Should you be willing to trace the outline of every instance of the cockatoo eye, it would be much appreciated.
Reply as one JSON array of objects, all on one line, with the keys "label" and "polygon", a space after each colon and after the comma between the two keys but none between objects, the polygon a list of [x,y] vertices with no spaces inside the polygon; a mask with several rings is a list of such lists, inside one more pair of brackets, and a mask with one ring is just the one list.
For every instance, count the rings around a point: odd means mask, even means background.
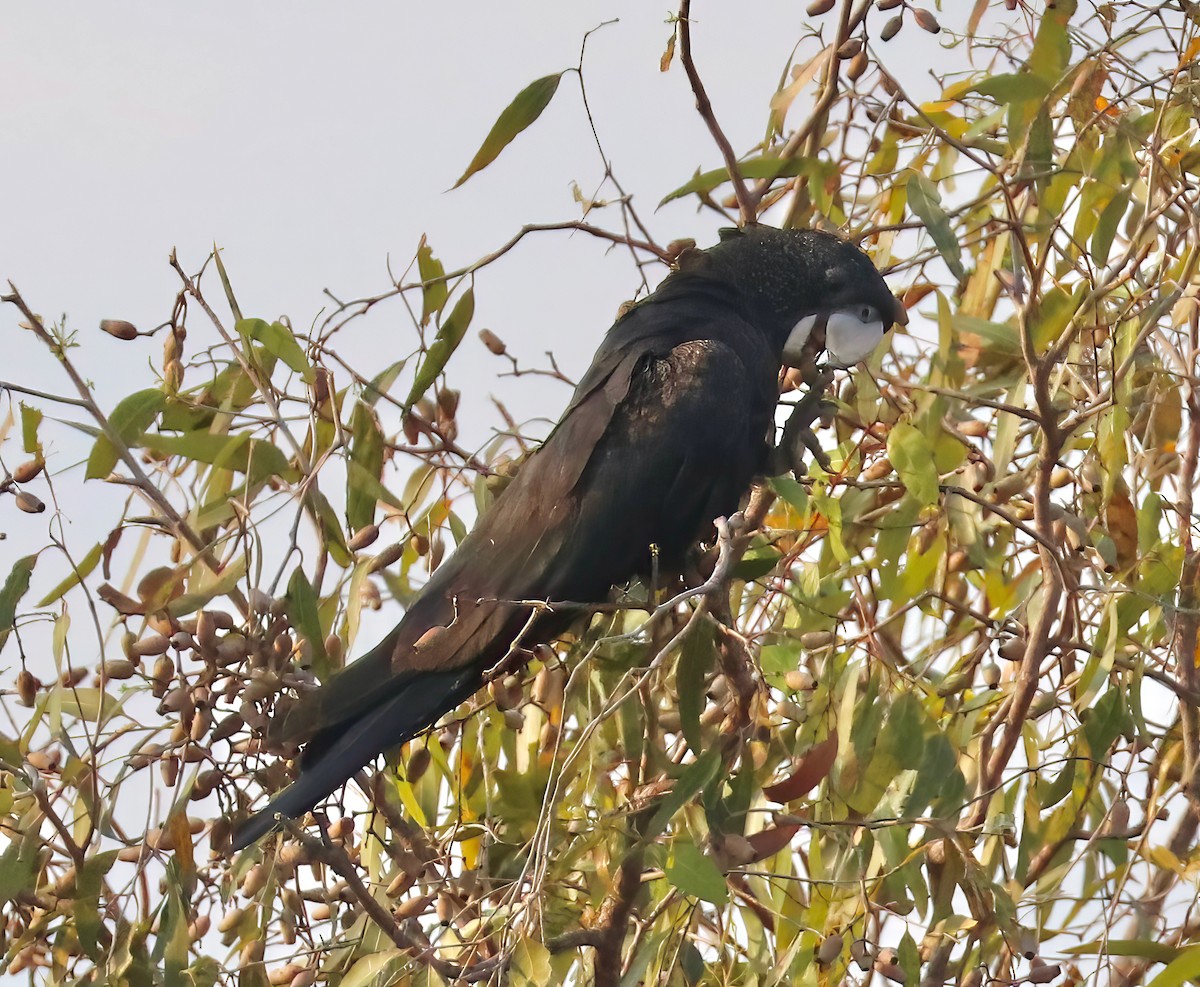
[{"label": "cockatoo eye", "polygon": [[879,314],[876,309],[868,305],[864,305],[859,309],[858,316],[859,320],[864,324],[881,321]]}]

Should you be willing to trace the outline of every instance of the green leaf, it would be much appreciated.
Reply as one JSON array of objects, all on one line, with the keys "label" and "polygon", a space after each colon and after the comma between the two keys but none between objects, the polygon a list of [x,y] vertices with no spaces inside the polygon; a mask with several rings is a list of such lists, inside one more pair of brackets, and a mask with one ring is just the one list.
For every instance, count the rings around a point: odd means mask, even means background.
[{"label": "green leaf", "polygon": [[134,443],[151,424],[166,405],[166,396],[157,388],[145,390],[131,394],[118,403],[109,417],[109,423],[120,439],[127,444]]},{"label": "green leaf", "polygon": [[348,486],[354,488],[359,496],[372,498],[372,502],[384,502],[402,512],[406,510],[405,504],[383,485],[378,478],[370,473],[356,462],[350,461],[348,465]]},{"label": "green leaf", "polygon": [[117,463],[119,456],[113,444],[106,435],[101,434],[96,441],[89,456],[85,472],[85,479],[102,479],[111,474]]},{"label": "green leaf", "polygon": [[468,328],[474,312],[474,302],[473,289],[468,288],[455,305],[448,318],[443,321],[417,372],[405,405],[410,408],[421,398],[443,370],[450,357],[461,342]]},{"label": "green leaf", "polygon": [[290,576],[286,599],[288,613],[293,627],[308,640],[311,648],[313,667],[319,677],[325,679],[331,670],[329,664],[324,645],[325,634],[321,625],[319,613],[319,601],[314,589],[301,568],[297,567]]},{"label": "green leaf", "polygon": [[972,86],[971,90],[994,99],[1003,104],[1044,99],[1050,90],[1050,83],[1031,73],[1010,73],[992,76]]},{"label": "green leaf", "polygon": [[433,315],[440,313],[448,299],[449,291],[445,278],[444,265],[436,258],[423,235],[417,252],[418,271],[422,282],[423,306],[421,325],[426,326]]},{"label": "green leaf", "polygon": [[1089,290],[1089,286],[1085,282],[1078,284],[1072,294],[1056,286],[1044,293],[1036,319],[1032,327],[1032,339],[1037,352],[1042,353],[1060,339],[1083,302]]},{"label": "green leaf", "polygon": [[340,981],[340,987],[368,987],[372,985],[393,983],[402,968],[410,962],[406,952],[399,949],[391,948],[368,954],[357,960]]},{"label": "green leaf", "polygon": [[772,489],[788,504],[802,516],[806,516],[809,506],[809,496],[807,490],[790,475],[784,474],[769,479]]},{"label": "green leaf", "polygon": [[1192,946],[1184,951],[1175,959],[1169,963],[1165,969],[1149,982],[1148,987],[1179,987],[1200,977],[1200,946]]},{"label": "green leaf", "polygon": [[9,841],[8,845],[0,856],[0,902],[8,903],[14,899],[18,893],[36,886],[36,875],[39,868],[39,842],[36,838],[36,829],[32,837],[17,835]]},{"label": "green leaf", "polygon": [[395,362],[377,375],[363,387],[363,394],[361,400],[369,406],[374,407],[380,397],[385,396],[399,376],[407,362],[406,359]]},{"label": "green leaf", "polygon": [[44,416],[41,410],[25,404],[23,401],[20,406],[22,427],[23,445],[25,453],[34,454],[40,452],[41,444],[38,435],[38,429]]},{"label": "green leaf", "polygon": [[673,816],[717,775],[722,763],[720,750],[714,747],[708,750],[683,770],[671,791],[664,796],[661,803],[642,834],[642,839],[647,842],[653,839],[664,830]]},{"label": "green leaf", "polygon": [[910,933],[906,930],[900,941],[897,951],[897,963],[906,973],[906,985],[911,984],[916,985],[920,983],[921,958],[916,944]]},{"label": "green leaf", "polygon": [[106,714],[111,714],[116,704],[109,694],[98,688],[77,687],[68,691],[64,690],[61,695],[61,704],[60,708],[62,713],[89,722],[100,723],[103,718],[107,719]]},{"label": "green leaf", "polygon": [[76,568],[63,580],[40,600],[35,604],[39,608],[46,607],[60,599],[63,595],[89,575],[101,559],[103,546],[97,543],[80,562]]},{"label": "green leaf", "polygon": [[1128,191],[1117,192],[1101,213],[1091,240],[1091,258],[1097,266],[1102,267],[1108,263],[1108,257],[1116,231],[1129,206],[1130,198]]},{"label": "green leaf", "polygon": [[878,747],[891,752],[899,764],[905,769],[916,769],[921,765],[924,752],[924,727],[928,717],[919,699],[912,692],[904,692],[892,704],[883,728],[879,735]]},{"label": "green leaf", "polygon": [[1036,780],[1036,791],[1041,810],[1048,810],[1063,800],[1072,790],[1076,772],[1076,760],[1070,759],[1053,781],[1047,781],[1040,773]]},{"label": "green leaf", "polygon": [[474,174],[489,165],[517,135],[536,121],[554,96],[563,73],[556,73],[536,80],[521,91],[499,116],[465,171],[452,187],[457,188]]},{"label": "green leaf", "polygon": [[242,554],[224,565],[219,574],[214,574],[202,569],[199,576],[193,576],[189,581],[190,591],[172,599],[167,605],[166,610],[172,616],[178,618],[195,612],[216,598],[232,594],[246,574],[248,561],[246,555]]},{"label": "green leaf", "polygon": [[689,842],[678,841],[672,845],[671,854],[664,869],[667,878],[673,886],[683,893],[693,896],[717,905],[724,905],[728,899],[728,890],[724,876],[713,861],[702,853],[695,845]]},{"label": "green leaf", "polygon": [[694,944],[689,941],[684,941],[680,954],[680,966],[689,984],[698,984],[702,979],[706,971],[705,962],[701,954]]},{"label": "green leaf", "polygon": [[281,360],[292,370],[300,375],[306,383],[312,383],[315,378],[315,372],[304,351],[291,330],[280,322],[269,323],[261,319],[254,318],[239,320],[235,326],[236,330],[244,337],[261,343],[269,353]]},{"label": "green leaf", "polygon": [[32,573],[37,561],[37,555],[29,555],[17,560],[0,591],[0,648],[2,648],[10,632],[15,627],[16,606],[29,588]]},{"label": "green leaf", "polygon": [[[254,379],[249,376],[240,364],[235,362],[227,366],[202,390],[198,399],[199,404],[226,409],[242,410],[255,401],[259,392]],[[258,370],[258,376],[268,380],[273,372],[277,357],[261,345],[251,345],[247,361]],[[173,428],[177,426],[167,424],[167,417],[164,413],[163,428]]]},{"label": "green leaf", "polygon": [[783,553],[760,537],[756,539],[758,543],[751,546],[734,567],[733,574],[735,578],[748,582],[759,579],[773,571],[782,557]]},{"label": "green leaf", "polygon": [[181,456],[192,461],[244,473],[251,479],[260,480],[274,475],[289,479],[296,478],[296,470],[290,466],[287,456],[277,447],[265,440],[253,439],[244,433],[232,435],[222,435],[204,431],[199,431],[176,436],[149,434],[143,435],[139,444],[158,453]]},{"label": "green leaf", "polygon": [[[222,978],[225,972],[223,966],[210,956],[200,956],[194,960],[185,972],[186,976],[181,981],[192,987],[214,987]],[[129,984],[137,983],[131,976],[126,979]],[[152,979],[148,979],[147,983],[153,983]]]},{"label": "green leaf", "polygon": [[922,505],[931,505],[937,503],[939,498],[939,480],[934,461],[934,451],[927,437],[919,430],[910,424],[902,422],[893,427],[887,441],[888,456],[906,488]]},{"label": "green leaf", "polygon": [[[349,551],[339,517],[328,500],[316,486],[310,486],[304,493],[304,503],[319,530],[323,545],[337,564],[343,568],[353,564],[353,554]],[[368,476],[351,462],[351,470],[357,470],[361,476]],[[394,503],[391,499],[386,501],[390,503]]]},{"label": "green leaf", "polygon": [[676,687],[682,732],[691,750],[698,756],[703,753],[702,734],[700,724],[700,717],[706,705],[705,679],[714,664],[716,655],[713,628],[707,621],[703,621],[687,635],[682,644],[676,671]]},{"label": "green leaf", "polygon": [[759,653],[759,665],[764,673],[770,675],[783,675],[798,668],[801,660],[798,643],[793,642],[765,645],[761,647]]},{"label": "green leaf", "polygon": [[952,228],[948,217],[941,204],[940,197],[935,185],[921,172],[910,170],[907,186],[907,198],[910,209],[924,224],[943,258],[956,278],[961,279],[965,276],[965,269],[962,263],[960,243]]},{"label": "green leaf", "polygon": [[957,758],[954,748],[943,734],[936,733],[926,739],[921,765],[918,770],[917,777],[904,803],[902,814],[906,816],[917,816],[922,814],[927,807],[939,801],[956,798],[964,786],[963,776],[957,765]]},{"label": "green leaf", "polygon": [[1033,74],[1050,83],[1056,83],[1064,73],[1070,60],[1071,44],[1068,28],[1069,21],[1077,6],[1077,0],[1057,0],[1054,4],[1047,5],[1041,19],[1030,56],[1028,67]]},{"label": "green leaf", "polygon": [[1090,708],[1082,711],[1081,716],[1083,731],[1090,755],[1097,762],[1103,762],[1109,748],[1119,735],[1129,728],[1128,707],[1124,696],[1119,688],[1111,688]]},{"label": "green leaf", "polygon": [[552,957],[547,947],[535,939],[523,938],[513,948],[508,969],[509,981],[513,987],[521,987],[526,984],[538,987],[553,982]]},{"label": "green leaf", "polygon": [[451,510],[447,516],[447,522],[450,528],[453,539],[454,537],[455,546],[460,545],[468,533],[466,525],[460,517]]},{"label": "green leaf", "polygon": [[229,306],[236,322],[240,322],[243,318],[220,254],[220,250],[214,244],[213,257]]},{"label": "green leaf", "polygon": [[822,493],[818,493],[814,490],[812,501],[816,510],[825,520],[827,528],[827,535],[830,549],[838,561],[844,563],[849,561],[850,555],[843,538],[842,504],[839,499]]},{"label": "green leaf", "polygon": [[99,935],[102,929],[100,901],[103,879],[117,859],[118,850],[109,850],[97,854],[87,859],[77,876],[75,903],[73,909],[77,934],[84,952],[97,963],[103,959],[98,950]]},{"label": "green leaf", "polygon": [[[135,445],[166,405],[166,395],[158,389],[147,389],[130,395],[120,401],[109,416],[109,424],[125,446]],[[86,479],[104,478],[110,474],[117,464],[119,457],[117,450],[106,435],[101,435],[97,440],[88,459],[85,475]]]},{"label": "green leaf", "polygon": [[1009,325],[959,313],[953,314],[952,325],[955,332],[960,335],[967,333],[977,335],[988,345],[988,349],[1002,355],[1013,356],[1020,354],[1020,340],[1016,329]]},{"label": "green leaf", "polygon": [[362,473],[379,483],[384,461],[384,438],[376,417],[369,405],[359,401],[355,406],[351,422],[352,435],[349,456],[350,465],[358,469],[347,471],[347,493],[346,516],[349,527],[355,531],[373,522],[377,498],[375,490],[366,489],[366,485],[358,481]]},{"label": "green leaf", "polygon": [[[825,177],[821,174],[823,163],[802,157],[782,158],[772,155],[747,159],[738,163],[738,171],[743,178],[768,180],[780,177],[793,177],[803,174]],[[703,172],[697,172],[691,180],[669,193],[660,201],[659,206],[694,193],[707,194],[730,180],[729,168],[725,167]]]},{"label": "green leaf", "polygon": [[1132,956],[1146,958],[1161,963],[1168,964],[1181,956],[1184,951],[1177,947],[1170,946],[1154,940],[1116,939],[1104,939],[1089,943],[1064,947],[1061,951],[1068,955],[1087,955]]}]

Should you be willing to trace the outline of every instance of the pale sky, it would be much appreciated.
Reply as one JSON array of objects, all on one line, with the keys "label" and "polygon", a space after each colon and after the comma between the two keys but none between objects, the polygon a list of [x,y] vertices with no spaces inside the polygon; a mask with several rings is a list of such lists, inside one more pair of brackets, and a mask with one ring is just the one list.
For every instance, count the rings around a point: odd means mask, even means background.
[{"label": "pale sky", "polygon": [[[166,319],[178,281],[164,261],[174,245],[187,269],[194,271],[214,242],[221,246],[244,312],[269,318],[284,314],[306,329],[323,306],[326,286],[342,297],[385,289],[387,255],[402,269],[424,232],[449,268],[493,250],[524,223],[578,218],[570,182],[591,194],[602,174],[573,77],[566,77],[551,107],[493,166],[447,194],[503,106],[532,79],[576,63],[583,34],[604,20],[621,19],[592,37],[585,67],[596,125],[618,175],[663,243],[687,234],[709,243],[719,222],[680,202],[655,213],[656,201],[699,168],[720,164],[677,64],[665,75],[657,65],[670,31],[667,7],[638,0],[560,3],[528,1],[502,4],[281,3],[177,5],[59,3],[8,7],[0,47],[0,131],[6,138],[0,269],[47,318],[65,313],[85,344],[81,364],[116,371],[128,360],[159,359],[156,345],[122,346],[95,331],[99,318],[125,318],[147,328]],[[618,306],[637,286],[627,257],[581,234],[538,236],[477,281],[477,328],[489,325],[530,361],[552,345],[573,375],[580,373]],[[804,22],[801,4],[697,4],[693,14],[697,61],[734,147],[748,147],[763,135],[766,107]],[[14,312],[2,314],[6,372],[58,388],[62,375],[22,333],[13,346]],[[398,354],[408,348],[408,336],[389,346],[387,332],[411,333],[401,304],[359,328],[360,342]],[[456,377],[491,379],[498,365],[472,337],[457,360]],[[110,401],[128,390],[128,375],[96,376],[99,393]],[[910,26],[890,46],[937,48],[938,40]],[[528,413],[558,414],[566,394],[527,408]],[[527,388],[507,382],[506,399]]]},{"label": "pale sky", "polygon": [[[503,107],[534,78],[577,64],[583,34],[606,20],[620,20],[591,36],[585,66],[591,108],[609,161],[661,243],[686,235],[711,244],[721,221],[683,201],[655,210],[664,194],[721,160],[698,114],[678,61],[664,74],[658,63],[671,31],[667,7],[634,0],[484,4],[264,3],[152,6],[127,2],[10,6],[0,42],[0,132],[5,136],[0,281],[12,279],[35,310],[78,331],[74,361],[90,376],[103,409],[135,389],[155,386],[162,338],[122,344],[97,330],[101,318],[122,318],[148,329],[168,318],[179,282],[165,261],[173,246],[187,271],[196,271],[214,242],[220,245],[244,314],[272,319],[284,314],[306,331],[327,304],[326,287],[343,299],[387,288],[387,258],[402,271],[424,232],[449,270],[493,251],[526,223],[578,219],[571,182],[591,196],[603,177],[574,76],[566,76],[547,112],[488,168],[448,193]],[[540,378],[496,378],[505,365],[480,345],[475,332],[486,326],[504,338],[523,364],[545,365],[543,351],[553,349],[566,373],[577,379],[622,302],[639,287],[628,253],[581,234],[536,235],[476,278],[476,321],[453,362],[451,380],[464,390],[461,415],[467,445],[482,442],[501,423],[488,398],[496,394],[522,420],[557,417],[569,396],[566,386]],[[692,12],[696,59],[718,114],[735,148],[750,148],[764,133],[768,101],[805,26],[802,6],[784,1],[733,5],[700,2]],[[414,347],[412,324],[402,303],[392,300],[342,334],[338,348],[357,368],[381,368]],[[0,314],[5,353],[0,378],[58,393],[70,393],[61,369],[6,307]],[[64,520],[85,548],[105,533],[85,534],[88,520],[115,518],[123,492],[64,479],[58,489]],[[926,72],[942,42],[911,25],[882,51],[933,93]],[[7,507],[0,516],[0,562],[44,546],[47,514],[33,519]],[[84,457],[91,440],[47,422],[53,471]],[[59,565],[36,571],[33,593],[57,583]],[[199,312],[192,309],[193,342],[213,337]],[[594,223],[620,228],[615,208],[591,214]],[[2,452],[10,469],[25,458],[10,440]],[[220,303],[219,283],[210,276],[206,293]]]}]

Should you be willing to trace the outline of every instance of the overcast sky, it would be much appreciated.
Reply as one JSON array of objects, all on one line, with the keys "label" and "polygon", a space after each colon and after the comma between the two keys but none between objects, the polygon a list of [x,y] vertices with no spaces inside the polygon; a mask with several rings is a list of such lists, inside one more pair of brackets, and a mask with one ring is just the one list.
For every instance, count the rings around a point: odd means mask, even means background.
[{"label": "overcast sky", "polygon": [[[326,302],[322,288],[344,297],[385,289],[387,255],[403,267],[424,232],[449,267],[491,251],[523,223],[578,218],[571,181],[590,193],[603,177],[573,77],[566,78],[551,108],[494,165],[454,192],[448,192],[500,110],[528,81],[576,63],[583,33],[606,19],[621,19],[592,37],[585,68],[597,127],[618,175],[664,242],[684,234],[709,240],[717,223],[681,203],[654,214],[656,201],[701,167],[720,163],[677,66],[664,75],[657,64],[668,36],[667,7],[640,0],[556,3],[542,1],[498,4],[281,3],[176,5],[58,3],[8,7],[0,47],[5,196],[0,268],[47,317],[65,312],[88,346],[86,365],[118,368],[133,351],[96,334],[98,319],[117,316],[147,327],[165,320],[178,282],[164,261],[173,245],[189,270],[198,266],[214,242],[220,245],[246,314],[289,317],[306,329]],[[551,344],[578,373],[621,302],[637,285],[625,253],[606,259],[604,246],[584,236],[543,235],[479,279],[479,318],[531,358]],[[748,147],[763,134],[766,106],[804,22],[802,5],[792,3],[700,4],[694,10],[697,59],[734,146]],[[3,313],[7,374],[34,375],[52,387],[62,380],[55,367],[24,339],[12,351],[13,311]],[[464,352],[460,372],[490,376],[496,365],[476,342]],[[937,41],[910,25],[894,43],[937,49]],[[401,305],[370,330],[409,332]],[[120,377],[106,396],[124,394],[128,378]]]},{"label": "overcast sky", "polygon": [[[637,0],[439,4],[259,2],[251,4],[61,3],[9,5],[0,39],[0,132],[4,137],[0,279],[12,279],[35,310],[78,331],[77,365],[87,370],[105,410],[130,391],[154,385],[161,340],[122,343],[97,331],[101,318],[124,318],[145,329],[167,320],[179,283],[165,261],[173,246],[190,272],[219,244],[244,313],[271,319],[284,315],[305,331],[327,303],[323,288],[345,298],[387,288],[386,259],[403,270],[424,232],[449,270],[489,253],[526,223],[579,218],[571,182],[592,194],[603,173],[573,76],[566,77],[547,113],[490,167],[448,193],[502,108],[532,79],[577,64],[582,37],[603,21],[620,19],[591,37],[585,67],[591,106],[607,156],[661,243],[689,235],[710,244],[720,221],[680,202],[655,211],[656,202],[697,170],[720,164],[677,61],[669,73],[658,68],[670,31],[667,6]],[[639,287],[628,254],[581,234],[530,238],[476,280],[477,318],[452,367],[471,443],[500,423],[487,397],[499,395],[521,419],[556,418],[569,397],[566,386],[538,378],[496,379],[503,364],[479,343],[474,330],[491,327],[525,363],[545,363],[541,352],[552,347],[569,376],[579,377],[620,304]],[[764,134],[768,101],[804,28],[803,5],[793,2],[719,3],[700,0],[693,11],[695,57],[733,146],[748,149]],[[402,304],[394,301],[354,324],[337,344],[355,366],[380,368],[413,348],[412,324]],[[0,312],[1,378],[59,393],[70,391],[61,370],[7,306]],[[67,480],[59,488],[64,520],[86,548],[105,532],[86,534],[88,521],[115,519],[122,491]],[[936,92],[927,75],[944,42],[910,25],[885,49],[910,86]],[[19,515],[7,497],[0,507],[0,562],[44,546],[47,516]],[[46,427],[53,470],[78,462],[90,443],[60,427]],[[38,568],[35,593],[62,577],[58,563]],[[1,452],[10,468],[24,458],[11,440]],[[193,342],[212,333],[192,311]],[[620,222],[611,209],[592,216],[601,225]]]}]

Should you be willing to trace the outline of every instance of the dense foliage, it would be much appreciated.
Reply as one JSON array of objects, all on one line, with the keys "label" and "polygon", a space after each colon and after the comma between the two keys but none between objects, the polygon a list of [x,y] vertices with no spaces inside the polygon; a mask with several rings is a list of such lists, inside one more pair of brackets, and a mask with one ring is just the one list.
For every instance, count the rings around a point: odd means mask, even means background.
[{"label": "dense foliage", "polygon": [[[56,397],[0,380],[0,520],[45,527],[45,548],[2,566],[0,637],[10,688],[0,746],[0,897],[7,968],[50,982],[335,984],[477,982],[520,984],[1133,983],[1180,984],[1200,973],[1200,928],[1194,897],[1198,827],[1200,565],[1193,518],[1200,438],[1200,68],[1200,22],[1193,4],[976,3],[960,34],[905,0],[817,0],[770,107],[764,141],[740,154],[723,135],[692,57],[686,0],[663,55],[663,71],[685,72],[713,137],[713,159],[675,191],[621,189],[575,219],[525,229],[493,254],[449,272],[423,239],[408,271],[377,296],[340,304],[307,332],[243,312],[218,253],[196,274],[175,263],[181,287],[164,324],[145,332],[117,320],[100,327],[138,353],[161,341],[162,359],[114,409],[97,407],[67,333],[12,290],[5,331],[37,334],[73,389]],[[639,196],[695,204],[720,226],[747,220],[837,228],[860,240],[904,297],[913,324],[879,348],[870,369],[835,378],[818,438],[828,458],[756,488],[704,593],[635,585],[575,634],[545,649],[354,785],[321,816],[228,859],[228,821],[286,782],[288,762],[264,746],[266,720],[369,643],[358,632],[363,608],[409,598],[511,473],[526,445],[509,424],[481,449],[459,445],[454,352],[475,338],[473,273],[530,237],[570,228],[610,240],[659,278],[672,255],[670,207],[647,218]],[[338,354],[339,333],[376,305],[408,306],[413,335],[389,367],[356,368]],[[458,183],[477,177],[587,65],[531,83],[503,113]],[[939,32],[954,66],[937,101],[915,103],[888,69],[913,32]],[[67,531],[50,510],[56,488],[118,484],[125,511]],[[54,451],[72,429],[90,435],[87,462],[63,462]],[[40,598],[29,591],[35,571],[62,580]],[[485,330],[482,341],[507,368],[505,343]]]}]

